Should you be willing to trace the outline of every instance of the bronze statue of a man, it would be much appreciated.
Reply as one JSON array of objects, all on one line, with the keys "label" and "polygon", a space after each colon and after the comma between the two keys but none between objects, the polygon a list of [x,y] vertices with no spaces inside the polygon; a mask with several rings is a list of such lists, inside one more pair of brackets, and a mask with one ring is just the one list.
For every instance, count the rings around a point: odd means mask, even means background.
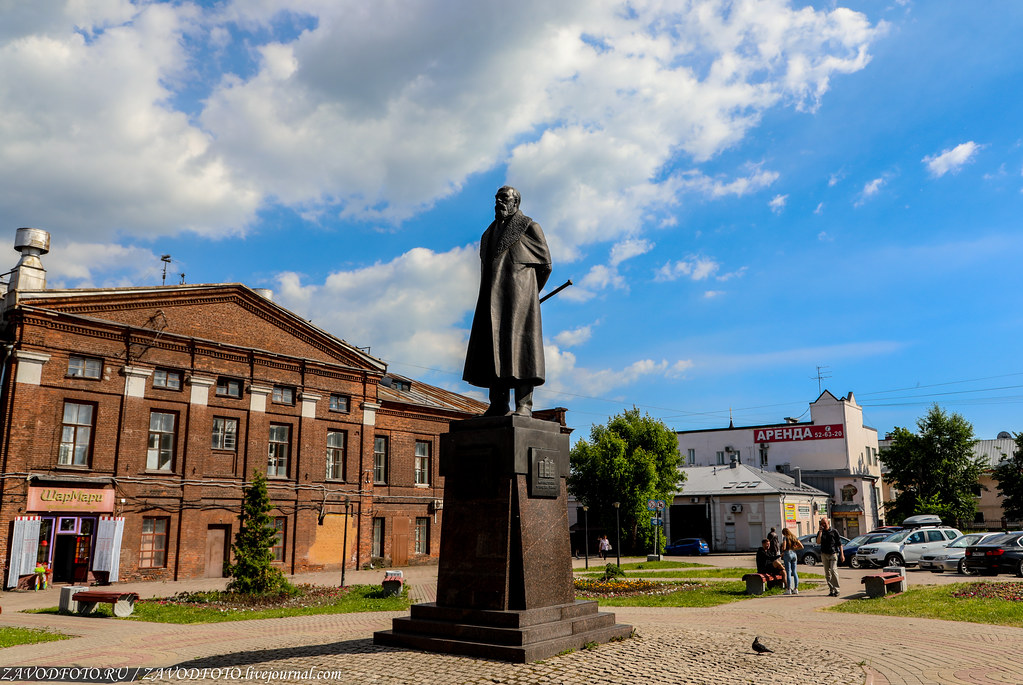
[{"label": "bronze statue of a man", "polygon": [[502,416],[510,413],[509,401],[511,389],[515,390],[516,414],[531,417],[533,388],[544,383],[545,373],[539,294],[551,273],[550,252],[540,225],[519,211],[520,195],[514,188],[504,186],[496,193],[495,220],[482,235],[480,248],[481,266],[481,283],[467,350],[463,379],[472,385],[489,388],[490,406],[484,416]]}]

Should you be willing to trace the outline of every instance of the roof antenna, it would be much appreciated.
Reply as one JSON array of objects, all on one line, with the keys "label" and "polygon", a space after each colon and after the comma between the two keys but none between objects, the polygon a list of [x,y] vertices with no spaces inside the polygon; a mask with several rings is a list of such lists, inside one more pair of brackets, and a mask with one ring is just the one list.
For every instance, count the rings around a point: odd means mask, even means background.
[{"label": "roof antenna", "polygon": [[163,263],[162,285],[166,285],[167,267],[171,262],[171,255],[167,254],[163,254],[160,259]]},{"label": "roof antenna", "polygon": [[818,365],[816,368],[817,372],[816,376],[810,378],[811,380],[816,379],[818,382],[818,388],[819,396],[822,392],[822,387],[821,383],[822,379],[832,378],[830,375],[825,375],[821,372],[827,370],[831,367],[825,365],[825,366]]}]

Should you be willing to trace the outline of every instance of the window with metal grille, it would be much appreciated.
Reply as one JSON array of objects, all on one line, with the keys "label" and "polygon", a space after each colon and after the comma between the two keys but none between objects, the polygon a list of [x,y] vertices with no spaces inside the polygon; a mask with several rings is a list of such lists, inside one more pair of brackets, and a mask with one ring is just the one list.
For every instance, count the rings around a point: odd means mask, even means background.
[{"label": "window with metal grille", "polygon": [[161,568],[166,566],[167,533],[169,524],[169,519],[165,517],[143,517],[139,566],[143,568]]},{"label": "window with metal grille", "polygon": [[378,557],[384,557],[384,518],[373,518],[372,533],[371,556]]},{"label": "window with metal grille", "polygon": [[417,517],[415,521],[415,553],[420,554],[429,554],[429,527],[430,519],[427,517]]},{"label": "window with metal grille", "polygon": [[276,562],[285,562],[286,517],[277,517],[273,520],[275,532],[274,541],[271,550],[273,554],[273,560]]}]

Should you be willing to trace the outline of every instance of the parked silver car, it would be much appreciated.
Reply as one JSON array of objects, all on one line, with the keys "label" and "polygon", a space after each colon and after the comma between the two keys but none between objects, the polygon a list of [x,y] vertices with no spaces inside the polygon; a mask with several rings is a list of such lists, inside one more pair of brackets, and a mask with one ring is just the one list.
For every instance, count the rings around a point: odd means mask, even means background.
[{"label": "parked silver car", "polygon": [[866,545],[859,548],[855,556],[859,564],[865,568],[885,566],[908,566],[915,565],[923,554],[941,549],[950,542],[963,534],[956,529],[943,526],[904,530],[888,538],[882,542]]},{"label": "parked silver car", "polygon": [[976,572],[966,567],[964,559],[967,547],[973,545],[980,544],[984,541],[1000,534],[1001,533],[978,533],[966,534],[955,539],[943,548],[925,553],[920,556],[919,567],[923,570],[929,570],[936,573],[947,571],[957,571],[964,575],[975,575]]}]

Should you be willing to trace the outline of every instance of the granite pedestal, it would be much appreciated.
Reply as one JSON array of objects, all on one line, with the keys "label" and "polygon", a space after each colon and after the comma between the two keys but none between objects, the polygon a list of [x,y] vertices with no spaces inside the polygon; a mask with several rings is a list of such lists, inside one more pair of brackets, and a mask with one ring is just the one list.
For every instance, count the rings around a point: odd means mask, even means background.
[{"label": "granite pedestal", "polygon": [[374,643],[524,662],[545,658],[563,651],[630,635],[632,626],[616,624],[612,613],[598,612],[597,602],[574,600],[565,483],[569,468],[568,438],[556,423],[518,416],[471,419],[452,423],[449,434],[441,436],[439,472],[446,480],[436,603],[414,605],[410,617],[395,619],[391,630],[374,633]]}]

